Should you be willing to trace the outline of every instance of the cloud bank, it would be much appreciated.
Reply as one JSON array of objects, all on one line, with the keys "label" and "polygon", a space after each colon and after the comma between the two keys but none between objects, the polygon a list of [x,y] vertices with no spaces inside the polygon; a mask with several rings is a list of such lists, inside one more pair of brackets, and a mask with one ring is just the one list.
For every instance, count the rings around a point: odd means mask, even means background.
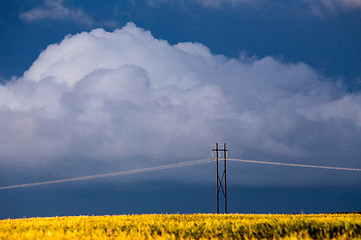
[{"label": "cloud bank", "polygon": [[23,76],[0,86],[0,165],[20,164],[40,166],[49,165],[59,161],[64,165],[73,165],[77,162],[90,162],[108,171],[119,164],[125,168],[143,167],[209,157],[212,144],[218,141],[230,143],[232,157],[252,158],[258,160],[269,160],[354,167],[361,167],[359,163],[361,132],[361,94],[350,94],[344,91],[341,84],[327,79],[304,63],[285,63],[271,57],[260,59],[246,58],[234,59],[212,54],[205,45],[190,42],[171,45],[166,41],[154,38],[150,33],[130,23],[121,29],[110,32],[100,29],[67,36],[58,44],[49,45]]}]

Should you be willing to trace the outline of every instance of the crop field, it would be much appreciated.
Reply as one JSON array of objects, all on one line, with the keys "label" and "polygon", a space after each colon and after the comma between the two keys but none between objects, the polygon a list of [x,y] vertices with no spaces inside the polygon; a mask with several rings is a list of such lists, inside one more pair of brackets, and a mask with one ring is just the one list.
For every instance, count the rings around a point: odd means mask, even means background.
[{"label": "crop field", "polygon": [[195,214],[187,215],[175,214],[165,215],[161,214],[147,215],[94,216],[35,218],[13,219],[0,220],[0,239],[124,239],[361,239],[361,214],[329,214],[301,215],[275,215],[231,214]]}]

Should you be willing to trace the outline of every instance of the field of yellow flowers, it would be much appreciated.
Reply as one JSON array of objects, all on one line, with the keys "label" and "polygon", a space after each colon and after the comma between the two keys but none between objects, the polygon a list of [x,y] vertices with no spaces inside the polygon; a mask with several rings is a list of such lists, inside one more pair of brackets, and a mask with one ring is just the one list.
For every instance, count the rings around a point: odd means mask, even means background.
[{"label": "field of yellow flowers", "polygon": [[94,216],[35,218],[13,219],[0,220],[0,239],[119,239],[361,239],[361,214],[353,214],[278,215],[228,214],[199,214],[185,215],[177,214],[165,215],[161,214],[147,215]]}]

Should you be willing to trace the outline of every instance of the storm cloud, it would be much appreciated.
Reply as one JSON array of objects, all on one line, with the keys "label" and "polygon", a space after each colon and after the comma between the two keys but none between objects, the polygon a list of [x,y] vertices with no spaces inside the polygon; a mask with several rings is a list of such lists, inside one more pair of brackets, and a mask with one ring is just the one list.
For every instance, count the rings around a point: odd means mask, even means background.
[{"label": "storm cloud", "polygon": [[361,94],[344,91],[342,82],[327,78],[319,72],[302,62],[288,63],[269,56],[261,59],[244,56],[236,59],[214,54],[203,44],[186,42],[173,45],[164,40],[157,39],[149,32],[129,23],[124,27],[111,33],[100,29],[67,36],[59,43],[50,45],[44,50],[22,77],[10,81],[0,87],[0,159],[2,167],[12,163],[39,166],[50,165],[60,161],[65,165],[72,165],[78,161],[91,162],[111,170],[115,163],[131,167],[141,167],[210,157],[211,145],[218,141],[229,143],[234,157],[351,167],[360,167],[359,161],[361,136]]}]

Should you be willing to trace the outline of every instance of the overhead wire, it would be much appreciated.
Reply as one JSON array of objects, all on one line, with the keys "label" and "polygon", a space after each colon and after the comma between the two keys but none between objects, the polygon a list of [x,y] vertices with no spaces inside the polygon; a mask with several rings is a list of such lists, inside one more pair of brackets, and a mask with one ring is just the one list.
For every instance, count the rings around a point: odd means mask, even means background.
[{"label": "overhead wire", "polygon": [[7,186],[4,186],[0,187],[0,190],[19,188],[30,187],[44,185],[62,183],[79,181],[86,180],[103,178],[115,176],[126,175],[140,173],[160,170],[188,166],[206,163],[214,161],[214,160],[207,158],[209,159],[204,159],[184,162],[157,166],[152,167],[140,168],[131,170],[127,170],[109,173],[92,175],[87,176],[79,177],[68,178],[55,180],[45,181],[30,183]]},{"label": "overhead wire", "polygon": [[[78,177],[68,178],[55,180],[36,182],[30,183],[5,186],[0,187],[0,190],[19,188],[30,187],[44,185],[62,183],[80,181],[86,180],[103,178],[115,176],[126,175],[160,170],[169,169],[180,167],[189,166],[206,163],[213,162],[216,160],[213,158],[209,158],[207,159],[203,159],[184,162],[157,166],[151,167],[141,168],[129,170],[125,170],[116,172]],[[258,164],[274,165],[281,166],[298,167],[309,168],[326,169],[333,170],[352,171],[356,171],[361,172],[361,169],[357,168],[350,168],[329,166],[311,165],[301,164],[287,163],[264,161],[251,160],[231,158],[227,158],[228,161],[247,163]],[[219,161],[223,161],[225,159],[219,159]]]},{"label": "overhead wire", "polygon": [[361,171],[361,169],[357,168],[353,168],[337,167],[329,166],[311,165],[301,164],[285,163],[277,162],[263,161],[249,160],[241,159],[227,158],[227,160],[237,162],[249,163],[260,164],[272,165],[285,166],[295,167],[312,168],[325,169],[334,170],[353,171]]}]

